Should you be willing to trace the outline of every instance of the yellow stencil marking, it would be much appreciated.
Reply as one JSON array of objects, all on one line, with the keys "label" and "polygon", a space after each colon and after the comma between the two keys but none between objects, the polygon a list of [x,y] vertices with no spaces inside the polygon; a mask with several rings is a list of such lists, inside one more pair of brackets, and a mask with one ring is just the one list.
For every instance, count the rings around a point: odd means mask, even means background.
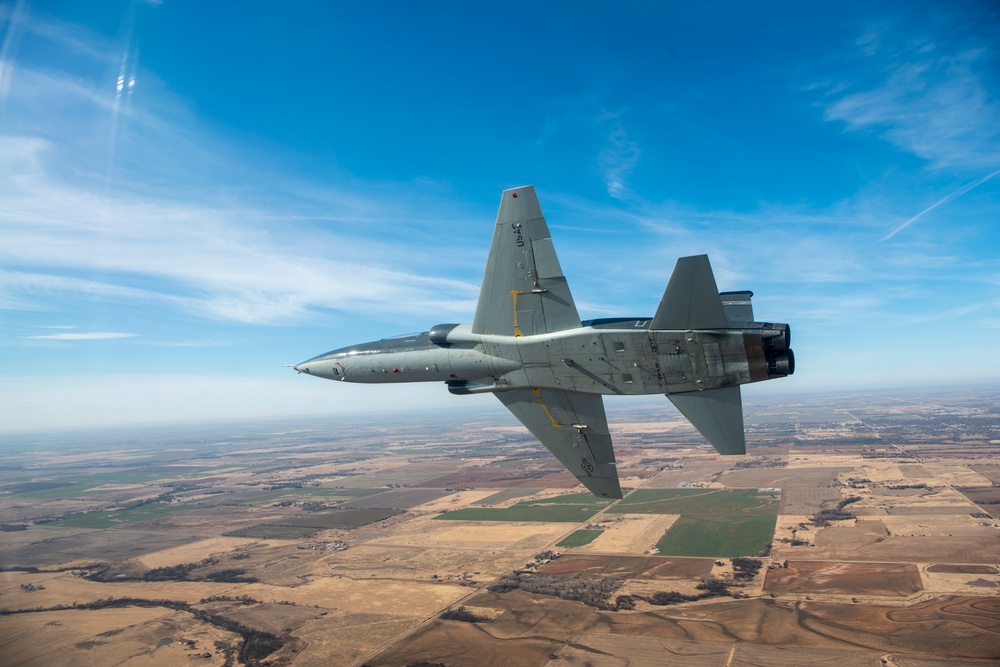
[{"label": "yellow stencil marking", "polygon": [[512,290],[509,292],[512,297],[513,305],[513,331],[515,337],[521,337],[525,335],[518,329],[517,319],[517,313],[516,304],[517,296],[525,292],[514,290]]},{"label": "yellow stencil marking", "polygon": [[532,388],[532,391],[535,395],[546,414],[550,419],[554,428],[562,428],[564,425],[557,422],[552,415],[547,407],[541,399],[540,395],[541,391],[539,388]]}]

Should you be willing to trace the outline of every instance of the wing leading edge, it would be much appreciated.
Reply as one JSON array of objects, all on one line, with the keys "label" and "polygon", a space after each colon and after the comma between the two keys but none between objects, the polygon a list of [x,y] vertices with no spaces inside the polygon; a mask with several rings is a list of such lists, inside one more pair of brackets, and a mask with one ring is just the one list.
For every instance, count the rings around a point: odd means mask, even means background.
[{"label": "wing leading edge", "polygon": [[610,498],[622,498],[611,437],[601,396],[553,389],[524,389],[500,392],[496,394],[501,401],[561,463],[595,495]]}]

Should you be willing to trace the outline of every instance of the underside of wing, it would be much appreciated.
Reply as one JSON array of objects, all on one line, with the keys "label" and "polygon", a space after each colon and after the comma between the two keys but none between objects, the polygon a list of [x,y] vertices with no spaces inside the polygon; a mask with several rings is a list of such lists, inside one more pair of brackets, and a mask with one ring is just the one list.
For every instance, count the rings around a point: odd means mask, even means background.
[{"label": "underside of wing", "polygon": [[497,397],[546,447],[553,455],[595,495],[610,498],[622,498],[611,438],[601,396],[549,389],[523,389],[496,393]]},{"label": "underside of wing", "polygon": [[708,390],[674,394],[667,394],[668,398],[719,453],[725,455],[741,455],[746,453],[746,446],[740,386],[729,386]]},{"label": "underside of wing", "polygon": [[533,187],[525,186],[504,191],[502,197],[474,321],[472,328],[473,333],[515,336],[525,336],[580,327],[579,316],[557,258],[550,235]]}]

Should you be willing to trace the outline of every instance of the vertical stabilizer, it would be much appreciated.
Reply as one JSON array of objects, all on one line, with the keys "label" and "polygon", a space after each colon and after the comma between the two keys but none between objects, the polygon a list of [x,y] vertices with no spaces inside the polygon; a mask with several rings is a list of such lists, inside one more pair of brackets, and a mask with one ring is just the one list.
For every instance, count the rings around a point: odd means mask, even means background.
[{"label": "vertical stabilizer", "polygon": [[746,453],[746,447],[740,387],[737,385],[694,392],[667,395],[667,397],[721,455],[741,455]]},{"label": "vertical stabilizer", "polygon": [[650,328],[656,330],[676,330],[721,329],[729,326],[726,314],[707,255],[698,255],[678,259],[663,297],[657,310]]},{"label": "vertical stabilizer", "polygon": [[533,186],[524,186],[503,191],[472,330],[473,333],[509,336],[527,336],[579,328],[581,322],[566,280],[558,261],[548,228]]}]

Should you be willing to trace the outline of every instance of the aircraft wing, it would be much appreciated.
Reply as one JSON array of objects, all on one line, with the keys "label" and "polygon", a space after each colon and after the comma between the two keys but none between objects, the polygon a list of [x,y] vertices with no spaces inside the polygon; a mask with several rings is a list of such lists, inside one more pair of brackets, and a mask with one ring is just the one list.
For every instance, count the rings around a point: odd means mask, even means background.
[{"label": "aircraft wing", "polygon": [[472,329],[472,333],[514,336],[526,336],[575,328],[581,325],[577,310],[559,263],[533,186],[525,186],[504,191],[502,197]]},{"label": "aircraft wing", "polygon": [[666,396],[719,453],[725,455],[741,455],[746,453],[746,446],[740,386],[736,385],[701,391],[673,394]]},{"label": "aircraft wing", "polygon": [[610,498],[622,498],[611,438],[601,396],[553,389],[522,389],[495,393],[502,403],[542,442],[551,453],[595,495]]}]

